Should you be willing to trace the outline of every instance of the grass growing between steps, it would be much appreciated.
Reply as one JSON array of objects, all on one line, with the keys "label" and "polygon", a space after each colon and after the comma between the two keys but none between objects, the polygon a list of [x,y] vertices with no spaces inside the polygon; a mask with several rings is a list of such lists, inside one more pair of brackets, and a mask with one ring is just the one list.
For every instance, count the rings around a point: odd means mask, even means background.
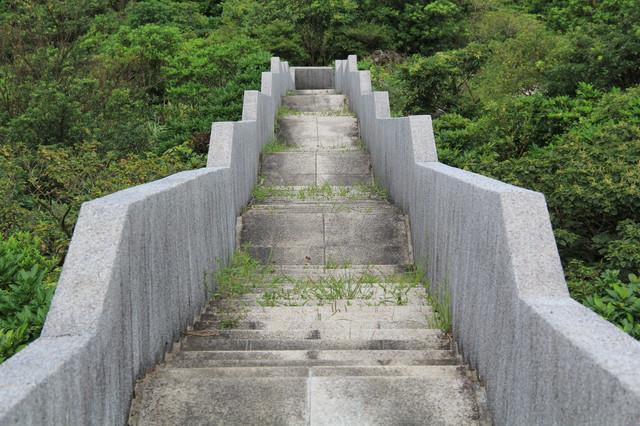
[{"label": "grass growing between steps", "polygon": [[296,279],[283,275],[279,283],[285,285],[278,287],[265,287],[261,298],[256,301],[262,306],[326,305],[338,300],[359,300],[369,305],[405,305],[410,303],[410,294],[411,290],[420,288],[420,280],[414,272],[390,274],[383,274],[373,266],[368,267],[363,271],[356,272],[342,271],[329,264],[324,270],[328,274],[316,276],[308,276]]},{"label": "grass growing between steps", "polygon": [[[406,272],[396,273],[385,273],[375,266],[371,265],[357,271],[350,271],[351,262],[334,263],[330,261],[322,268],[309,268],[309,275],[295,278],[278,272],[273,266],[264,265],[250,255],[245,247],[235,251],[233,259],[227,267],[221,269],[208,280],[207,288],[212,304],[221,320],[221,328],[234,328],[253,305],[265,307],[286,306],[316,306],[329,305],[337,301],[359,300],[370,306],[395,305],[406,305],[410,303],[412,290],[421,290],[422,274],[418,269],[409,266]],[[324,274],[313,274],[321,271]]]},{"label": "grass growing between steps", "polygon": [[297,116],[305,114],[306,113],[304,112],[280,107],[277,114],[275,118],[276,122],[277,122],[283,118],[289,116]]},{"label": "grass growing between steps", "polygon": [[[210,298],[217,306],[218,312],[222,319],[222,328],[234,328],[248,308],[245,303],[241,303],[239,297],[251,292],[264,283],[266,277],[275,272],[272,266],[262,264],[257,260],[251,257],[245,249],[237,249],[234,253],[233,257],[226,267],[219,269],[210,279],[205,275],[205,286]],[[221,263],[220,259],[216,259],[217,264]]]},{"label": "grass growing between steps", "polygon": [[273,139],[263,146],[262,151],[263,154],[268,154],[281,152],[285,152],[296,148],[297,147],[290,146],[285,143],[280,141],[277,139]]},{"label": "grass growing between steps", "polygon": [[438,328],[449,334],[451,333],[453,320],[450,308],[450,294],[448,290],[448,284],[447,286],[448,279],[440,285],[440,296],[434,295],[430,292],[431,284],[428,280],[425,279],[425,286],[428,295],[427,298],[434,311],[433,317],[429,322],[430,327]]},{"label": "grass growing between steps", "polygon": [[315,114],[321,116],[347,116],[354,117],[356,116],[355,112],[351,111],[346,107],[340,110],[330,111],[325,111],[314,113]]},{"label": "grass growing between steps", "polygon": [[339,110],[326,111],[314,112],[308,112],[288,109],[286,108],[280,108],[275,118],[276,122],[286,117],[306,115],[311,116],[343,116],[356,117],[356,113],[352,111],[346,107]]},{"label": "grass growing between steps", "polygon": [[386,200],[388,196],[387,192],[377,181],[372,184],[361,184],[346,186],[332,186],[326,182],[320,185],[313,185],[300,188],[296,188],[292,186],[278,186],[267,183],[264,176],[258,175],[258,184],[254,186],[252,194],[252,202],[260,202],[272,197],[276,197],[289,198],[303,200],[314,199],[327,200],[338,197],[349,200],[364,199],[381,199]]}]

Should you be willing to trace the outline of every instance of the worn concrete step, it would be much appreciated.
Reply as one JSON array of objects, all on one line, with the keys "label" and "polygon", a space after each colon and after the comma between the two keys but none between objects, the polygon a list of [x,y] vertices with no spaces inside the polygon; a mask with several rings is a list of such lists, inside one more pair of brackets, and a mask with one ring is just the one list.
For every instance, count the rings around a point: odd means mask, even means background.
[{"label": "worn concrete step", "polygon": [[352,277],[361,277],[364,275],[370,275],[376,277],[386,277],[398,274],[407,273],[407,269],[406,265],[394,264],[379,264],[375,265],[367,264],[362,265],[352,264],[346,264],[346,267],[341,267],[338,263],[337,266],[329,268],[324,265],[272,265],[274,276],[278,275],[282,275],[296,278],[301,277],[308,277],[313,278],[321,276]]},{"label": "worn concrete step", "polygon": [[[285,204],[289,203],[302,204],[313,204],[323,202],[360,202],[373,201],[381,203],[388,203],[384,197],[384,192],[373,186],[367,185],[346,185],[342,186],[321,184],[320,186],[313,186],[275,185],[269,186],[270,194],[266,199],[258,201],[261,204]],[[257,203],[254,199],[253,203]]]},{"label": "worn concrete step", "polygon": [[[373,218],[380,219],[393,223],[397,222],[404,223],[406,217],[398,208],[377,202],[375,203],[364,203],[361,208],[356,204],[352,204],[353,208],[348,204],[322,203],[305,204],[259,205],[247,210],[242,217],[243,227],[248,218],[261,217],[265,217],[269,220],[274,216],[304,215],[313,217],[320,216],[328,218],[332,221],[349,218],[351,222],[364,221],[369,221]],[[344,210],[338,211],[331,211],[337,209],[336,205]],[[336,226],[333,222],[329,226]],[[246,225],[251,226],[250,221]]]},{"label": "worn concrete step", "polygon": [[405,365],[395,366],[386,365],[384,366],[379,365],[375,366],[294,366],[288,367],[266,366],[211,367],[172,368],[168,366],[157,371],[156,378],[175,376],[183,378],[206,376],[212,378],[277,377],[402,377],[418,377],[445,378],[458,377],[460,374],[457,366],[409,366]]},{"label": "worn concrete step", "polygon": [[415,377],[397,376],[367,376],[257,377],[212,377],[202,372],[174,371],[151,377],[138,385],[135,393],[142,403],[132,411],[131,424],[220,424],[291,425],[365,424],[374,425],[403,424],[426,424],[453,425],[476,424],[478,415],[472,392],[473,386],[469,378],[463,372],[444,366],[434,366],[432,374]]},{"label": "worn concrete step", "polygon": [[304,277],[297,280],[286,277],[276,277],[272,280],[266,279],[262,282],[256,283],[256,287],[247,294],[238,298],[239,300],[255,298],[265,293],[280,292],[294,295],[306,291],[318,291],[325,295],[329,294],[338,296],[343,295],[349,295],[345,299],[359,300],[358,298],[365,299],[377,297],[382,298],[400,294],[413,297],[426,297],[426,289],[419,284],[409,283],[379,282],[358,282],[356,278],[337,275],[336,276],[314,277]]},{"label": "worn concrete step", "polygon": [[[339,314],[352,314],[357,316],[353,319],[364,319],[368,315],[380,315],[379,320],[387,320],[414,319],[415,314],[422,314],[425,312],[422,306],[403,305],[395,306],[349,306],[347,302],[341,305],[329,306],[321,306],[281,307],[256,307],[250,311],[251,314],[260,314],[265,313],[274,319],[281,319],[289,317],[304,317],[310,315],[314,315],[318,317],[317,319],[330,319]],[[201,316],[205,319],[205,313]],[[361,314],[362,318],[356,317]]]},{"label": "worn concrete step", "polygon": [[271,245],[249,244],[249,240],[242,240],[243,244],[247,244],[247,252],[252,256],[265,264],[300,265],[325,265],[329,262],[342,263],[370,263],[374,264],[399,263],[411,263],[412,257],[407,245],[352,245],[334,245],[330,246],[320,245]]},{"label": "worn concrete step", "polygon": [[448,338],[440,330],[432,329],[357,329],[353,328],[348,330],[330,329],[321,330],[317,329],[308,330],[294,329],[272,330],[256,330],[231,328],[224,330],[212,329],[208,330],[204,329],[186,332],[185,338],[193,337],[209,339],[246,340],[255,340],[259,339],[270,340],[317,340],[321,339],[332,340],[396,340],[411,341],[434,342],[439,345]]},{"label": "worn concrete step", "polygon": [[[408,305],[406,306],[330,306],[262,307],[255,307],[245,314],[243,319],[251,321],[272,320],[284,320],[307,321],[325,320],[330,321],[359,320],[394,321],[409,320],[424,321],[429,314],[429,307]],[[208,310],[201,315],[201,320],[208,321],[219,320],[225,313],[214,310]]]},{"label": "worn concrete step", "polygon": [[[326,313],[312,312],[283,312],[278,315],[268,312],[253,312],[248,308],[245,312],[232,311],[231,314],[228,312],[208,312],[201,315],[201,321],[221,321],[229,324],[229,319],[240,320],[258,322],[269,321],[269,320],[306,322],[311,321],[344,322],[357,320],[370,321],[419,321],[427,323],[432,316],[432,312],[424,308],[419,312],[391,312],[387,311],[355,312],[355,309],[347,312]],[[328,306],[304,306],[300,307],[294,306],[278,306],[267,308],[272,309],[319,308],[324,308]],[[379,306],[378,309],[392,307],[390,306]]]},{"label": "worn concrete step", "polygon": [[263,351],[272,350],[276,351],[281,350],[411,350],[434,349],[446,350],[451,348],[449,340],[435,335],[427,340],[400,340],[396,339],[382,340],[372,340],[367,338],[360,340],[346,338],[334,340],[326,339],[299,339],[277,340],[255,339],[222,339],[192,335],[187,335],[181,340],[180,349],[186,351],[217,351],[228,350],[232,351],[253,350],[259,350]]},{"label": "worn concrete step", "polygon": [[287,97],[289,96],[304,95],[311,95],[334,94],[341,94],[343,93],[339,92],[334,89],[298,89],[294,90],[291,90],[287,92]]},{"label": "worn concrete step", "polygon": [[[430,306],[426,299],[422,298],[411,299],[403,296],[402,298],[397,298],[391,297],[378,299],[374,298],[366,300],[352,299],[343,299],[335,300],[315,298],[279,298],[266,297],[262,298],[258,297],[237,301],[222,301],[215,305],[215,306],[224,311],[235,308],[240,309],[251,309],[254,307],[295,307],[306,306],[310,307],[321,306],[331,306],[336,303],[343,303],[348,306],[385,306],[408,305],[416,305],[428,307]],[[424,313],[431,313],[430,309]]]},{"label": "worn concrete step", "polygon": [[298,115],[287,115],[278,121],[279,130],[276,135],[278,141],[284,142],[294,150],[316,151],[357,150],[362,150],[362,146],[359,142],[359,131],[357,118],[350,116],[329,116],[300,114]]},{"label": "worn concrete step", "polygon": [[347,97],[341,94],[325,93],[314,93],[312,94],[297,94],[293,96],[286,96],[282,98],[281,109],[303,112],[313,112],[318,113],[335,112],[349,115]]},{"label": "worn concrete step", "polygon": [[[329,295],[323,297],[321,292],[308,292],[304,294],[299,294],[300,290],[292,290],[283,289],[279,290],[251,293],[233,300],[221,300],[213,302],[212,307],[220,309],[227,309],[233,307],[241,308],[289,306],[293,307],[300,306],[328,306],[339,307],[344,306],[348,307],[359,306],[396,306],[413,305],[429,307],[429,303],[423,290],[421,293],[413,292],[409,293],[399,292],[397,294],[387,293],[377,295],[360,293],[352,297],[340,299],[334,299]],[[295,291],[298,293],[288,293],[288,291]]]},{"label": "worn concrete step", "polygon": [[184,368],[246,366],[316,366],[323,365],[328,366],[347,365],[356,366],[379,365],[457,365],[462,363],[462,359],[454,350],[370,350],[366,351],[334,350],[306,351],[302,350],[284,351],[177,351],[167,356],[165,364],[166,368]]},{"label": "worn concrete step", "polygon": [[[235,323],[234,329],[261,330],[319,330],[323,332],[333,330],[348,330],[360,328],[365,329],[426,329],[431,328],[426,321],[422,320],[381,321],[376,319],[370,320],[362,320],[358,319],[354,320],[330,321],[323,320],[315,321],[302,321],[276,320],[270,319],[259,321],[253,321],[241,319]],[[221,321],[206,321],[200,320],[194,324],[193,330],[218,330],[227,328],[225,322]]]},{"label": "worn concrete step", "polygon": [[[274,245],[306,246],[325,245],[329,247],[370,245],[393,246],[407,242],[407,223],[404,215],[390,211],[375,211],[364,213],[355,212],[327,213],[291,213],[279,215],[269,211],[249,209],[242,217],[242,239],[255,245]],[[386,264],[397,264],[401,262],[389,262]],[[368,262],[352,262],[362,264],[368,264]]]},{"label": "worn concrete step", "polygon": [[[328,305],[341,306],[374,306],[397,305],[409,305],[430,306],[425,293],[412,292],[382,293],[378,294],[374,293],[369,293],[365,290],[348,294],[340,293],[344,295],[339,299],[334,299],[330,293],[316,290],[304,293],[300,290],[283,288],[279,290],[268,290],[264,292],[258,292],[242,296],[236,301],[242,303],[248,306],[276,306],[280,305],[287,306],[324,306]],[[225,305],[223,301],[220,305]]]},{"label": "worn concrete step", "polygon": [[246,212],[245,215],[275,214],[279,215],[293,213],[332,213],[336,214],[341,213],[348,213],[364,215],[369,214],[377,214],[386,213],[403,215],[397,207],[381,201],[368,200],[358,201],[347,200],[343,202],[318,202],[314,203],[262,204],[254,204],[251,209]]},{"label": "worn concrete step", "polygon": [[289,277],[274,277],[272,281],[266,278],[262,282],[247,284],[254,287],[249,289],[247,294],[238,297],[237,300],[252,300],[257,297],[282,295],[282,297],[308,297],[313,293],[324,299],[330,297],[356,300],[360,299],[364,301],[375,298],[382,299],[401,295],[414,298],[426,298],[426,291],[421,285],[409,283],[373,282],[358,282],[356,278],[338,275],[325,277],[303,277],[296,280]]},{"label": "worn concrete step", "polygon": [[281,203],[277,203],[271,199],[267,199],[258,203],[253,203],[247,213],[251,211],[259,213],[261,212],[281,214],[289,212],[316,213],[331,213],[331,210],[339,207],[345,209],[346,213],[354,212],[363,214],[377,212],[389,212],[402,214],[399,208],[390,204],[383,200],[367,199],[357,199],[343,198],[339,200],[315,200],[309,201],[301,195],[299,200],[295,198],[299,196],[295,193],[286,203],[283,198]]},{"label": "worn concrete step", "polygon": [[262,154],[261,172],[266,184],[285,186],[342,185],[371,185],[373,181],[370,156],[366,151],[358,150],[352,150],[343,152],[302,152],[290,151]]},{"label": "worn concrete step", "polygon": [[359,152],[364,150],[358,141],[349,143],[339,140],[332,142],[316,142],[317,146],[314,147],[310,145],[314,142],[312,141],[307,141],[298,145],[292,145],[286,144],[286,148],[282,152],[296,152],[307,153],[311,152],[324,153],[349,152]]}]

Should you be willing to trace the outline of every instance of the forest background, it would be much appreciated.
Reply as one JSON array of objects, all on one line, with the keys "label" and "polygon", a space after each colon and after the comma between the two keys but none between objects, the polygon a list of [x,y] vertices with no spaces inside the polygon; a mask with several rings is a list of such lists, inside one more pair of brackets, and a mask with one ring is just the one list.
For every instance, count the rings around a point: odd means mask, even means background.
[{"label": "forest background", "polygon": [[0,362],[39,336],[82,202],[128,187],[205,165],[211,121],[240,120],[244,90],[259,89],[261,71],[267,71],[272,54],[297,65],[327,65],[350,54],[358,54],[361,68],[371,70],[375,90],[389,90],[393,115],[432,114],[441,162],[545,193],[571,296],[640,339],[640,63],[640,11],[635,0],[286,0],[174,0],[3,0],[0,4]]}]

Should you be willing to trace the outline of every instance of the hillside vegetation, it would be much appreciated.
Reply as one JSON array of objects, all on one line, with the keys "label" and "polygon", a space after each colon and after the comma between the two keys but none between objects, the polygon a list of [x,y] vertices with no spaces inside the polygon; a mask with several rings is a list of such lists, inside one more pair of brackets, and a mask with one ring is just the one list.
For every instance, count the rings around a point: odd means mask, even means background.
[{"label": "hillside vegetation", "polygon": [[0,4],[0,361],[16,352],[40,333],[81,203],[117,190],[204,165],[211,121],[240,119],[243,90],[260,88],[260,72],[267,70],[270,56],[277,55],[295,65],[326,65],[355,52],[362,60],[360,66],[371,70],[377,90],[389,90],[394,115],[433,114],[440,161],[545,193],[548,201],[557,240],[572,296],[640,339],[640,188],[640,11],[633,0],[582,1],[536,0],[425,0],[421,1],[371,0],[226,0],[175,1],[167,0],[7,0]]}]

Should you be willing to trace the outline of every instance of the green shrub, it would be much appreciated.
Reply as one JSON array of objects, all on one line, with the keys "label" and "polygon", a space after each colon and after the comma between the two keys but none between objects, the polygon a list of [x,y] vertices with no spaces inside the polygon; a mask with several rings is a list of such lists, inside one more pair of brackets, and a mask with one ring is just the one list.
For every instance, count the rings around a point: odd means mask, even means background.
[{"label": "green shrub", "polygon": [[0,362],[11,356],[38,337],[44,324],[51,300],[55,291],[54,273],[51,269],[53,262],[43,257],[38,250],[39,239],[26,233],[20,233],[5,240],[0,240]]},{"label": "green shrub", "polygon": [[628,275],[629,284],[623,283],[618,277],[620,271],[614,270],[606,270],[602,274],[596,281],[595,286],[599,291],[592,296],[585,298],[583,302],[585,305],[635,338],[640,340],[640,280],[636,275],[632,274]]}]

